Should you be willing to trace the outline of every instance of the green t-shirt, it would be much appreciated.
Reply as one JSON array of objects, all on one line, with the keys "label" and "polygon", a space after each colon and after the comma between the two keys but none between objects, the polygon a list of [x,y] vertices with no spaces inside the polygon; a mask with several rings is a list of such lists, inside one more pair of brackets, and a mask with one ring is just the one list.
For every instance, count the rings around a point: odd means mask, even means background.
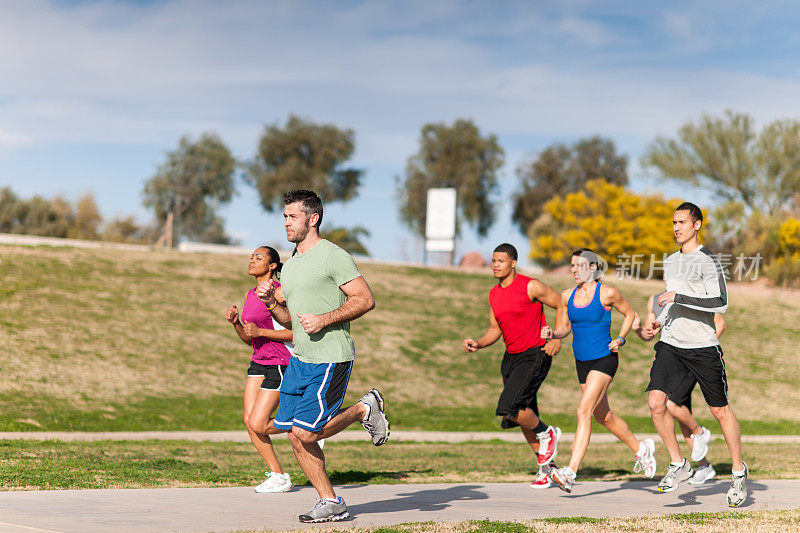
[{"label": "green t-shirt", "polygon": [[282,296],[286,299],[292,322],[294,354],[299,360],[308,363],[329,363],[353,361],[355,353],[354,344],[350,335],[349,322],[326,327],[320,331],[310,335],[305,333],[299,321],[297,314],[311,313],[321,315],[341,307],[347,301],[347,296],[339,287],[344,284],[361,276],[351,256],[345,251],[329,241],[323,239],[306,252],[292,257],[283,265],[280,279]]}]

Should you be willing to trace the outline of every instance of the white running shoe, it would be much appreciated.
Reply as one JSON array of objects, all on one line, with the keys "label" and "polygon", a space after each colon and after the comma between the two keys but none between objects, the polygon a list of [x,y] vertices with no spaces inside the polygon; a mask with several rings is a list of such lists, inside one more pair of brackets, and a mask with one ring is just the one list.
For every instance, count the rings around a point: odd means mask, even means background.
[{"label": "white running shoe", "polygon": [[657,469],[656,459],[654,454],[655,448],[653,439],[649,438],[641,441],[645,448],[642,454],[635,454],[634,474],[642,470],[647,478],[652,478],[655,476]]},{"label": "white running shoe", "polygon": [[558,485],[560,489],[570,494],[575,483],[576,475],[569,466],[560,468],[552,469],[550,474],[553,481]]},{"label": "white running shoe", "polygon": [[702,432],[699,434],[691,434],[692,446],[691,460],[694,462],[700,461],[707,456],[708,448],[708,444],[711,438],[711,432],[706,428],[701,426]]},{"label": "white running shoe", "polygon": [[291,489],[293,487],[290,477],[288,473],[281,474],[276,472],[268,472],[266,480],[254,488],[255,493],[270,493],[285,492]]},{"label": "white running shoe", "polygon": [[689,480],[688,483],[692,485],[702,485],[707,481],[715,478],[716,472],[711,464],[707,464],[706,466],[697,468],[692,476]]}]

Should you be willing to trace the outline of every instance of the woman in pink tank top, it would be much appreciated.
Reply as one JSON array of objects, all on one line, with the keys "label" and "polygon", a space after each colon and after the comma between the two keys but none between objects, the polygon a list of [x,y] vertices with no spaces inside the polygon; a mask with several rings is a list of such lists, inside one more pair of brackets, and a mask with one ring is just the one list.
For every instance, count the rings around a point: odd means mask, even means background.
[{"label": "woman in pink tank top", "polygon": [[[268,433],[272,433],[270,421],[279,403],[279,389],[292,352],[292,332],[273,321],[270,311],[255,295],[253,287],[247,293],[241,315],[235,304],[226,310],[225,317],[234,327],[240,339],[253,348],[251,364],[247,372],[244,396],[244,422],[251,440],[269,468],[266,480],[255,488],[255,492],[283,492],[289,490],[292,486],[289,474],[284,472],[274,450]],[[270,246],[260,246],[251,255],[247,272],[256,279],[256,287],[259,283],[272,279],[276,284],[282,266],[278,252]]]}]

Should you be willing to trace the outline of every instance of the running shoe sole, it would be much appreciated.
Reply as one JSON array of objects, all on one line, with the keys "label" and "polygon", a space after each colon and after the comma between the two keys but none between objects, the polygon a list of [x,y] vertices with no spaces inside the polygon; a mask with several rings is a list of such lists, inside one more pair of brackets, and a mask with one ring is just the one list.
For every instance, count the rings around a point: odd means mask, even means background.
[{"label": "running shoe sole", "polygon": [[550,474],[550,477],[561,490],[568,493],[573,492],[571,487],[568,488],[565,483],[565,480],[561,479],[560,475],[555,468]]},{"label": "running shoe sole", "polygon": [[386,425],[386,435],[383,439],[378,441],[377,443],[373,441],[374,446],[380,446],[386,443],[390,436],[390,424],[384,412],[385,406],[385,402],[383,397],[381,393],[376,388],[372,388],[369,392],[377,399],[380,414],[382,418]]},{"label": "running shoe sole", "polygon": [[305,523],[320,523],[334,521],[340,521],[349,518],[349,513],[350,512],[346,511],[337,515],[333,515],[328,517],[316,519],[312,519],[306,515],[302,515],[299,517],[299,521]]}]

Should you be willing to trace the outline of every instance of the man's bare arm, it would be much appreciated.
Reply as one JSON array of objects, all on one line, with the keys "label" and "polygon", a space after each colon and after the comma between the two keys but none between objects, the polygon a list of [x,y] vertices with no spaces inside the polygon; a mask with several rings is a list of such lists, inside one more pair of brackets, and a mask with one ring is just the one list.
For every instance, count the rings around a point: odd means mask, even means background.
[{"label": "man's bare arm", "polygon": [[352,321],[362,316],[371,310],[375,308],[375,302],[373,294],[369,286],[363,276],[358,277],[340,286],[341,290],[348,296],[348,300],[340,307],[328,313],[321,315],[326,326],[334,325]]},{"label": "man's bare arm", "polygon": [[371,290],[363,276],[359,277],[343,284],[339,287],[348,297],[347,301],[337,309],[321,315],[316,315],[311,313],[297,314],[305,332],[310,334],[318,332],[326,327],[352,321],[362,316],[375,307],[375,301]]},{"label": "man's bare arm", "polygon": [[462,344],[462,345],[467,352],[473,352],[491,345],[495,343],[502,336],[502,332],[492,310],[490,307],[489,314],[490,327],[486,331],[477,341],[471,338],[465,339]]},{"label": "man's bare arm", "polygon": [[[532,300],[538,300],[543,304],[556,310],[556,330],[561,328],[563,320],[563,314],[558,311],[561,306],[561,295],[548,285],[538,280],[533,279],[528,284],[527,291],[528,297]],[[561,349],[561,339],[549,339],[542,348],[549,356],[555,356]]]}]

